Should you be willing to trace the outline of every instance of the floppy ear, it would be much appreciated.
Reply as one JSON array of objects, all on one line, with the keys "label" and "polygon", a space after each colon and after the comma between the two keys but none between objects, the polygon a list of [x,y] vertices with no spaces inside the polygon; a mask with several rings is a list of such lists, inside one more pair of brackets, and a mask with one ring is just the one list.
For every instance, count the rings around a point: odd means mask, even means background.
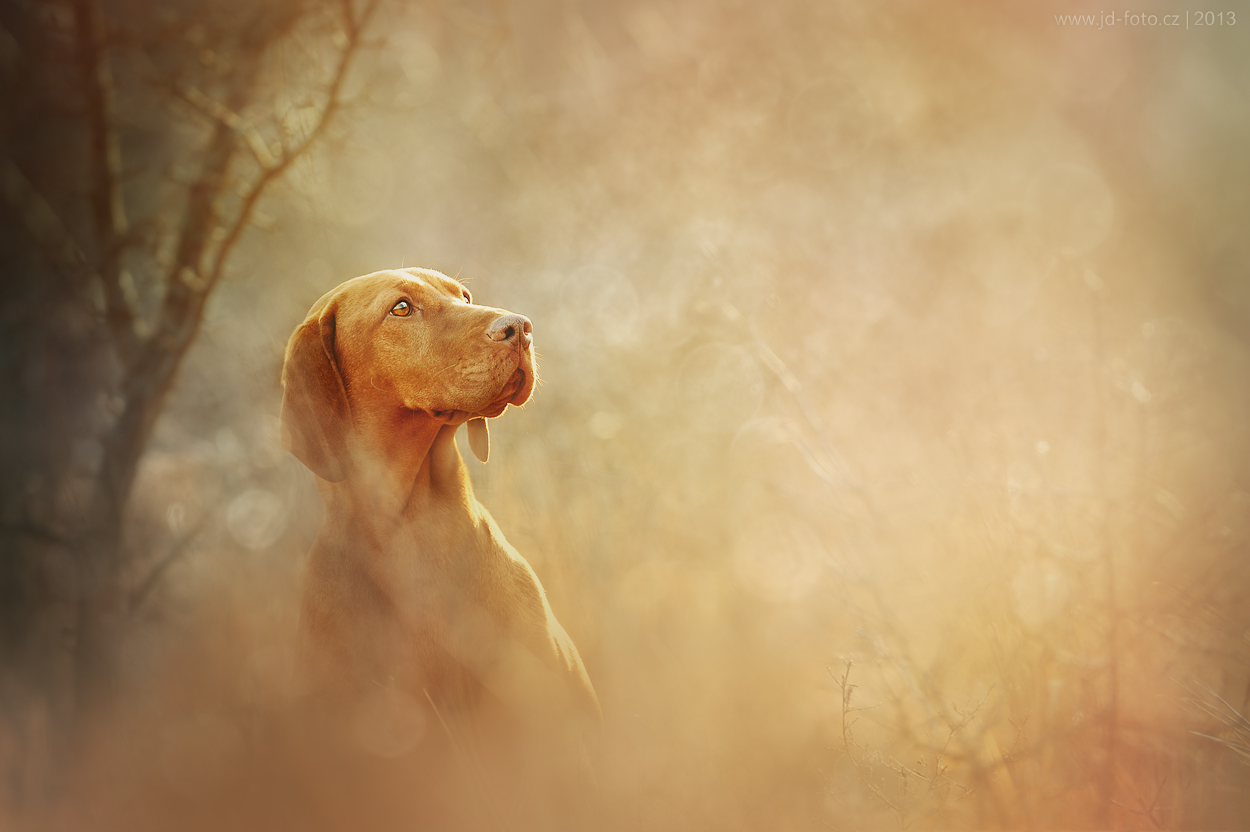
[{"label": "floppy ear", "polygon": [[489,454],[489,432],[485,418],[480,417],[468,420],[466,430],[470,447],[476,457],[483,463],[487,462]]},{"label": "floppy ear", "polygon": [[287,347],[282,377],[284,388],[281,418],[283,445],[316,475],[331,482],[339,482],[346,478],[350,466],[347,446],[351,420],[351,412],[340,370],[334,356],[335,318],[333,308],[328,308],[318,316],[310,316],[293,334]]}]

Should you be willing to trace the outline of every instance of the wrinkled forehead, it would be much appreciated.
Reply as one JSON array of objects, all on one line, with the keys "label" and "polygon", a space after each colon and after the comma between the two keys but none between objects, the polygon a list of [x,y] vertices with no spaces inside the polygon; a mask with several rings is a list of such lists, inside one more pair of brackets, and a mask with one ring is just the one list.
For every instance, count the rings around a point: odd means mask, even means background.
[{"label": "wrinkled forehead", "polygon": [[461,297],[465,287],[458,281],[440,272],[430,269],[412,268],[394,271],[390,273],[403,277],[412,282],[418,283],[456,298]]},{"label": "wrinkled forehead", "polygon": [[460,283],[439,272],[425,269],[405,269],[378,272],[355,278],[345,282],[329,293],[314,307],[314,311],[332,301],[336,304],[339,316],[352,317],[358,314],[372,314],[376,307],[386,306],[387,309],[403,296],[417,301],[443,296],[461,299],[464,289]]}]

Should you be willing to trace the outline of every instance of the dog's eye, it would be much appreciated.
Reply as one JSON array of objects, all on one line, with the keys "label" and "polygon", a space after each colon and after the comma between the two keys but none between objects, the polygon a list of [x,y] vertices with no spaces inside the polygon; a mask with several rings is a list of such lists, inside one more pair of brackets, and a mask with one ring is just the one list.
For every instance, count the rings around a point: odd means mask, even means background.
[{"label": "dog's eye", "polygon": [[402,300],[395,304],[391,311],[391,314],[400,317],[406,317],[410,315],[412,311],[412,305],[406,300]]}]

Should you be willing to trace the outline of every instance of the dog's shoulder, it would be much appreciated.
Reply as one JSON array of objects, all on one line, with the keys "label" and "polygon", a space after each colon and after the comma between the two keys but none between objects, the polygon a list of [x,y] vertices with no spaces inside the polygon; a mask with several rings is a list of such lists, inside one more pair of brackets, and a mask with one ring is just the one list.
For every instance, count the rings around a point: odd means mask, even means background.
[{"label": "dog's shoulder", "polygon": [[483,520],[489,527],[499,555],[492,567],[495,572],[495,586],[501,597],[494,599],[491,606],[505,621],[510,634],[552,671],[563,677],[581,708],[597,716],[599,712],[599,704],[590,679],[575,644],[554,615],[541,582],[532,566],[504,537],[488,512],[482,508]]}]

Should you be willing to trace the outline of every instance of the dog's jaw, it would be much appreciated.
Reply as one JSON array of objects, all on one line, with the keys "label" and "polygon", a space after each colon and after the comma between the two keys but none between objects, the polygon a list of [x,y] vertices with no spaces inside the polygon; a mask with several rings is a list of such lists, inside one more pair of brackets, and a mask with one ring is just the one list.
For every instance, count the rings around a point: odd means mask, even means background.
[{"label": "dog's jaw", "polygon": [[506,383],[498,395],[489,406],[483,409],[478,415],[490,418],[494,418],[502,414],[509,405],[522,406],[529,400],[534,386],[532,373],[528,373],[519,366]]},{"label": "dog's jaw", "polygon": [[458,402],[432,407],[424,407],[416,404],[404,403],[403,407],[409,411],[427,413],[439,420],[451,424],[460,424],[472,418],[495,418],[501,415],[509,405],[522,406],[529,401],[536,386],[536,375],[534,371],[532,361],[526,361],[522,359],[496,393],[484,404],[470,404]]}]

